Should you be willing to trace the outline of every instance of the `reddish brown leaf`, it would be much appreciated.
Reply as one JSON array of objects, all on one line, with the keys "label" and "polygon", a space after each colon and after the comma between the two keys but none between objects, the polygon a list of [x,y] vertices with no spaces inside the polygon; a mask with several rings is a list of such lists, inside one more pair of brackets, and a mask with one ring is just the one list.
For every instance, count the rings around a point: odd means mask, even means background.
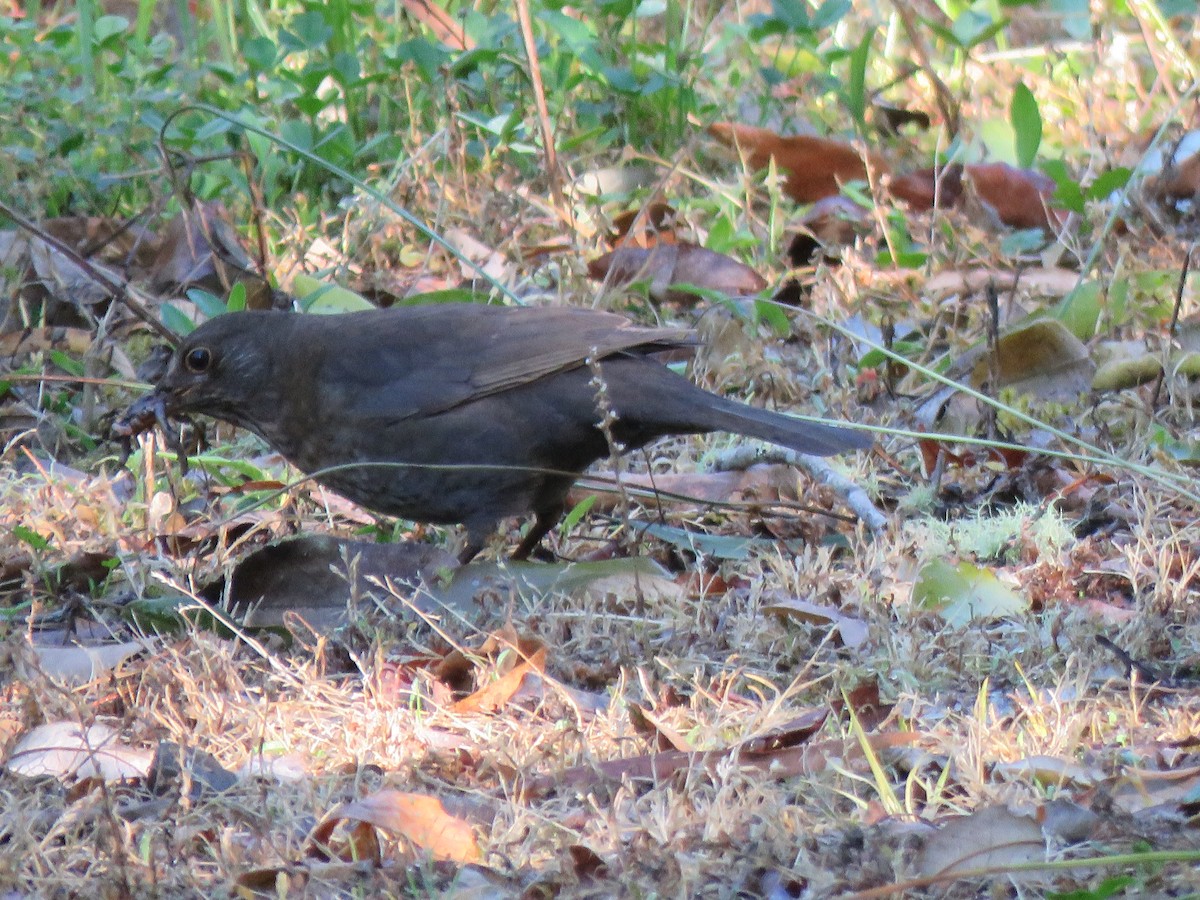
[{"label": "reddish brown leaf", "polygon": [[653,741],[655,748],[661,751],[674,750],[687,751],[693,749],[685,737],[663,723],[650,711],[643,707],[636,704],[630,703],[627,708],[632,726],[637,733]]},{"label": "reddish brown leaf", "polygon": [[[379,859],[380,855],[373,829],[384,830],[402,839],[415,849],[427,852],[436,859],[465,863],[478,862],[481,854],[470,823],[448,812],[442,800],[436,797],[390,790],[383,790],[365,798],[336,806],[313,831],[308,840],[308,855],[323,858],[333,857],[347,859]],[[342,822],[352,822],[349,841],[338,847],[330,847],[330,840],[335,828]]]},{"label": "reddish brown leaf", "polygon": [[777,167],[787,173],[784,190],[794,201],[807,203],[838,194],[841,185],[850,181],[867,179],[867,163],[876,177],[888,173],[889,167],[879,154],[869,153],[865,164],[862,154],[850,144],[830,139],[807,135],[781,136],[770,130],[731,123],[715,123],[708,128],[708,133],[727,145],[737,147],[746,154],[749,165],[755,169],[763,169],[773,158]]},{"label": "reddish brown leaf", "polygon": [[526,660],[498,679],[455,704],[453,710],[458,713],[481,712],[492,712],[505,706],[521,688],[527,676],[531,674],[540,675],[544,670],[547,655],[546,648],[542,647]]},{"label": "reddish brown leaf", "polygon": [[604,878],[608,873],[608,866],[596,852],[586,846],[576,844],[567,848],[576,877],[582,879]]},{"label": "reddish brown leaf", "polygon": [[648,248],[658,244],[679,242],[674,230],[675,210],[666,203],[656,202],[640,208],[626,211],[615,218],[609,240],[611,246],[619,245]]},{"label": "reddish brown leaf", "polygon": [[940,208],[949,208],[958,204],[962,195],[962,183],[963,167],[957,164],[938,169],[931,168],[916,170],[894,176],[888,184],[888,188],[891,195],[905,202],[912,208],[918,211],[925,211],[933,208],[935,204]]},{"label": "reddish brown leaf", "polygon": [[978,198],[994,210],[1002,224],[1015,228],[1036,228],[1051,229],[1060,225],[1065,214],[1059,210],[1050,209],[1047,205],[1055,190],[1055,183],[1048,176],[1032,170],[1019,168],[1003,163],[969,165],[964,167],[964,176],[971,184]]},{"label": "reddish brown leaf", "polygon": [[1167,165],[1160,173],[1146,177],[1145,187],[1148,194],[1159,199],[1175,201],[1192,199],[1200,195],[1200,153],[1188,157],[1177,164]]},{"label": "reddish brown leaf", "polygon": [[699,298],[692,292],[674,289],[674,285],[687,284],[733,296],[743,296],[759,293],[768,283],[753,269],[729,257],[693,244],[660,244],[650,248],[620,247],[590,262],[587,269],[591,278],[617,284],[646,280],[650,282],[649,295],[660,302],[693,303]]}]

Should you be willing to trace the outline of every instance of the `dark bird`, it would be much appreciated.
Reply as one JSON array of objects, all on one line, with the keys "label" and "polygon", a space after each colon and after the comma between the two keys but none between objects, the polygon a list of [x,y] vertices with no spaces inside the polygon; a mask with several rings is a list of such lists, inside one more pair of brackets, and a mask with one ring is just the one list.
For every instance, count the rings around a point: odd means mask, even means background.
[{"label": "dark bird", "polygon": [[277,312],[242,312],[215,317],[191,333],[174,352],[155,392],[132,407],[125,418],[146,425],[151,415],[205,414],[252,430],[299,469],[349,499],[378,512],[420,522],[465,525],[467,537],[461,560],[473,558],[504,517],[534,513],[534,522],[512,556],[524,559],[563,515],[566,494],[579,473],[611,450],[600,420],[608,410],[608,431],[623,450],[634,449],[664,435],[728,431],[820,456],[869,447],[871,439],[854,431],[813,423],[731,401],[697,387],[653,358],[656,352],[695,345],[694,337],[684,329],[636,327],[620,315],[578,308],[514,308],[474,304],[443,304],[394,308],[328,316]]}]

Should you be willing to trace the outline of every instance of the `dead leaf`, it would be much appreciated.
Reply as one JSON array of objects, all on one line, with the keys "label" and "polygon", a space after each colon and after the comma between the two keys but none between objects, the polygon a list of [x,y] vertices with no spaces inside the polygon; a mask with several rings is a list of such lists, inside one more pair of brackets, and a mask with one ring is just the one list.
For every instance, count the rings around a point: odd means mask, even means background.
[{"label": "dead leaf", "polygon": [[992,285],[999,291],[1011,291],[1019,287],[1035,296],[1046,297],[1065,296],[1075,289],[1081,280],[1078,272],[1062,268],[1032,268],[1018,272],[1004,271],[986,267],[971,267],[963,269],[953,269],[940,272],[928,279],[922,287],[926,292],[935,294],[948,293],[977,293]]},{"label": "dead leaf", "polygon": [[1032,780],[1043,786],[1048,785],[1060,788],[1064,786],[1089,787],[1099,782],[1103,776],[1098,770],[1084,766],[1072,760],[1045,755],[1033,755],[1013,762],[997,763],[992,766],[992,774],[1008,780],[1027,779]]},{"label": "dead leaf", "polygon": [[521,688],[527,676],[531,674],[541,676],[545,669],[547,649],[543,646],[498,679],[453,705],[452,710],[457,713],[494,712],[502,708],[509,703]]},{"label": "dead leaf", "polygon": [[1160,172],[1147,176],[1145,180],[1145,190],[1148,196],[1158,200],[1175,201],[1195,200],[1200,194],[1200,153],[1195,153],[1180,160],[1168,162]]},{"label": "dead leaf", "polygon": [[963,166],[956,164],[943,167],[920,169],[893,176],[886,184],[890,194],[906,203],[915,211],[925,211],[935,208],[952,208],[961,201],[963,190]]},{"label": "dead leaf", "polygon": [[628,210],[613,219],[609,242],[612,247],[620,246],[648,248],[659,244],[679,242],[675,232],[675,211],[670,205],[660,202],[655,202],[639,208]]},{"label": "dead leaf", "polygon": [[996,346],[994,364],[985,357],[975,364],[969,382],[977,389],[990,381],[994,369],[996,377],[995,387],[1006,387],[1017,393],[1033,396],[1043,400],[1075,400],[1089,389],[1095,368],[1087,348],[1059,319],[1041,318],[1006,329],[1000,336]]},{"label": "dead leaf", "polygon": [[[341,804],[329,812],[307,839],[308,856],[326,857],[330,838],[338,824],[349,822],[385,831],[401,839],[413,850],[427,853],[435,859],[463,863],[479,862],[481,856],[472,825],[462,818],[447,811],[444,801],[436,797],[393,790],[383,790],[357,801]],[[356,836],[355,849],[370,852],[370,839],[360,832]],[[373,858],[369,856],[358,856],[354,858]]]},{"label": "dead leaf", "polygon": [[431,0],[402,0],[406,12],[430,30],[437,39],[451,49],[461,51],[474,49],[475,43],[465,32],[462,23]]},{"label": "dead leaf", "polygon": [[1007,806],[997,805],[983,808],[970,815],[952,818],[944,822],[934,834],[930,836],[917,860],[917,871],[923,877],[938,876],[984,868],[997,868],[1045,860],[1045,838],[1041,826],[1033,816],[1011,812]]},{"label": "dead leaf", "polygon": [[114,669],[127,659],[145,650],[151,649],[155,643],[151,640],[133,640],[123,642],[91,645],[51,646],[32,644],[28,646],[36,660],[37,669],[49,677],[64,684],[75,686],[87,684]]},{"label": "dead leaf", "polygon": [[834,608],[804,601],[794,597],[772,596],[769,600],[765,600],[761,608],[763,612],[787,619],[823,626],[832,626],[836,628],[844,646],[851,649],[856,649],[866,642],[869,634],[867,623],[859,619],[846,616]]},{"label": "dead leaf", "polygon": [[616,285],[648,280],[650,297],[658,301],[686,304],[698,302],[698,296],[689,290],[676,289],[676,285],[688,285],[733,297],[754,295],[766,288],[767,282],[754,270],[732,258],[692,244],[659,244],[650,248],[623,246],[607,253],[588,264],[589,277]]},{"label": "dead leaf", "polygon": [[112,781],[146,777],[154,754],[121,744],[116,730],[104,724],[96,723],[85,728],[76,722],[58,721],[37,726],[18,741],[7,761],[6,768],[11,773],[27,777],[54,776],[61,780],[95,778]]},{"label": "dead leaf", "polygon": [[1200,766],[1190,766],[1164,770],[1143,769],[1130,766],[1126,768],[1118,779],[1108,788],[1108,792],[1117,805],[1126,810],[1135,813],[1154,807],[1175,807],[1186,801],[1195,802],[1200,795]]},{"label": "dead leaf", "polygon": [[637,733],[653,741],[657,750],[664,751],[670,750],[689,751],[693,749],[691,743],[680,733],[666,725],[651,711],[644,707],[634,703],[628,703],[627,708],[632,726]]},{"label": "dead leaf", "polygon": [[969,184],[973,193],[1004,225],[1018,229],[1037,228],[1052,230],[1061,226],[1066,216],[1066,212],[1048,206],[1056,189],[1055,182],[1043,173],[999,163],[964,165],[964,182]]},{"label": "dead leaf", "polygon": [[877,178],[889,171],[888,165],[879,154],[866,153],[866,164],[861,153],[850,144],[830,139],[807,135],[781,136],[767,129],[731,123],[716,123],[708,127],[708,133],[729,146],[738,148],[745,154],[750,167],[757,170],[766,168],[771,161],[786,174],[784,190],[795,202],[808,203],[840,193],[840,185],[857,180],[866,180],[868,163]]},{"label": "dead leaf", "polygon": [[153,287],[158,291],[181,290],[191,287],[199,287],[219,296],[225,296],[234,284],[243,283],[246,288],[246,307],[252,309],[265,309],[271,306],[271,289],[244,247],[241,237],[228,221],[228,214],[221,203],[197,201],[190,210],[182,211],[163,228],[159,249],[149,273]]},{"label": "dead leaf", "polygon": [[[642,499],[639,492],[646,492],[646,500],[706,504],[717,502],[752,502],[768,504],[782,500],[793,501],[799,500],[795,470],[785,465],[760,463],[741,470],[680,472],[659,474],[625,473],[621,474],[621,486],[638,499]],[[577,485],[569,495],[568,506],[580,503],[586,496],[596,496],[592,511],[615,510],[622,502],[621,491],[615,490],[600,492]]]}]

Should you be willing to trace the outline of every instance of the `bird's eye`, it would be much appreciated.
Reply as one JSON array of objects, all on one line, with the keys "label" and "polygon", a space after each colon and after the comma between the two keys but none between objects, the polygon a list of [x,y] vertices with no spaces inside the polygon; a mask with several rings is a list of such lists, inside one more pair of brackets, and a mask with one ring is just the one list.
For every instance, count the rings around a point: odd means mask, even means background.
[{"label": "bird's eye", "polygon": [[210,367],[212,360],[212,355],[210,349],[203,347],[198,347],[189,351],[184,358],[184,364],[187,369],[193,373],[203,373]]}]

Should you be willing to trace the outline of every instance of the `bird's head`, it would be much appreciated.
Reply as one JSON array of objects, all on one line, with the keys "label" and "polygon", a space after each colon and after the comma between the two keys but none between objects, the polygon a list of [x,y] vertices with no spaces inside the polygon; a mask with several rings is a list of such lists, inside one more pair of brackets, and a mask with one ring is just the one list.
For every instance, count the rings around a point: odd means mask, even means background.
[{"label": "bird's head", "polygon": [[205,414],[259,431],[262,424],[278,406],[279,385],[275,373],[278,348],[287,344],[286,329],[290,314],[267,312],[240,312],[217,317],[202,325],[184,339],[171,356],[165,374],[159,379],[153,396],[160,400],[167,415]]}]

